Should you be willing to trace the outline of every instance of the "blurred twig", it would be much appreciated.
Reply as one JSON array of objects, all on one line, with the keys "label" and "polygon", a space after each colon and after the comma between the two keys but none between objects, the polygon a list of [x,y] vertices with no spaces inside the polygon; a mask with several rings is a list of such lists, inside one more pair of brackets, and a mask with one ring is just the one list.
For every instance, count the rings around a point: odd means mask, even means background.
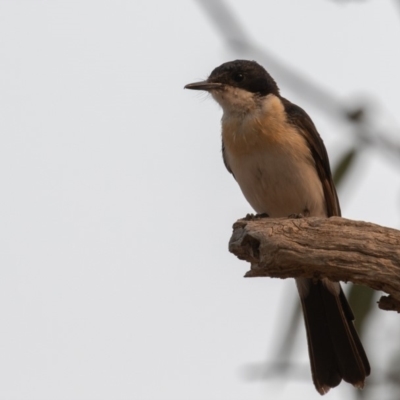
[{"label": "blurred twig", "polygon": [[[359,152],[364,145],[378,149],[391,156],[391,160],[397,163],[400,159],[400,144],[391,138],[388,132],[382,132],[379,128],[374,117],[371,112],[372,108],[367,109],[364,105],[346,106],[334,95],[298,72],[287,66],[265,50],[254,45],[252,40],[239,20],[223,0],[197,0],[220,34],[224,38],[228,48],[240,57],[244,57],[260,61],[279,82],[284,82],[294,91],[301,93],[303,99],[323,112],[330,118],[335,120],[339,119],[353,126],[351,132],[357,141],[357,145],[352,149],[346,151],[339,162],[334,173],[337,183],[346,175],[355,163]],[[288,363],[282,362],[289,357],[292,348],[289,344],[294,340],[295,331],[300,322],[300,308],[298,302],[293,305],[293,314],[290,325],[290,329],[285,336],[280,336],[280,341],[275,341],[273,346],[280,362],[264,366],[263,371],[270,378],[274,369],[279,372],[279,376],[286,376],[285,372],[294,372]],[[368,299],[361,304],[358,300],[358,306],[363,308],[363,312],[357,312],[357,323],[363,325],[371,303],[375,296],[369,292]],[[350,301],[356,297],[359,301],[359,290],[368,290],[364,288],[353,287],[350,292]],[[395,0],[396,6],[400,9],[400,0]],[[394,128],[398,137],[400,130]],[[279,358],[279,354],[285,357]]]},{"label": "blurred twig", "polygon": [[303,98],[317,108],[324,112],[331,118],[339,118],[348,122],[356,125],[357,129],[353,131],[354,136],[360,141],[378,147],[383,148],[387,151],[393,154],[398,158],[400,154],[400,143],[395,142],[382,132],[378,131],[369,111],[362,106],[353,107],[343,106],[343,102],[341,101],[328,91],[323,89],[321,85],[315,83],[281,62],[265,50],[255,46],[243,27],[232,11],[223,0],[196,0],[205,11],[229,46],[234,52],[252,58],[256,58],[264,64],[268,66],[268,69],[278,81],[284,81],[295,91],[301,93]]}]

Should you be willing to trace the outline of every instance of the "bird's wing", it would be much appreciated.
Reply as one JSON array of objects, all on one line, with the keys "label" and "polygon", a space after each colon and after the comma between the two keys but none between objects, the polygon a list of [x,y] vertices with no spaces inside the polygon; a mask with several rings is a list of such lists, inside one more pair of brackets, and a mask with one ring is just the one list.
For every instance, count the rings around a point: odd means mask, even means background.
[{"label": "bird's wing", "polygon": [[328,216],[340,216],[341,212],[339,202],[334,184],[330,167],[328,155],[324,144],[312,120],[304,110],[286,99],[282,98],[282,102],[288,117],[288,122],[295,126],[303,136],[309,147],[313,157],[318,174],[322,184],[326,202]]},{"label": "bird's wing", "polygon": [[224,164],[226,168],[233,176],[234,178],[234,175],[231,169],[227,160],[227,158],[225,152],[225,146],[223,140],[222,141],[222,155]]}]

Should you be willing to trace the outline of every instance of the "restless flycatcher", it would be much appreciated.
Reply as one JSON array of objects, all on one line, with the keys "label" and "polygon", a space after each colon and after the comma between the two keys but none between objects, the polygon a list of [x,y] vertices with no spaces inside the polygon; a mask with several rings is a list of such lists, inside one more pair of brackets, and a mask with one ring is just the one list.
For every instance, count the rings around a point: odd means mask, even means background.
[{"label": "restless flycatcher", "polygon": [[[222,153],[226,168],[234,176],[247,200],[257,213],[275,218],[298,214],[321,217],[340,216],[341,212],[337,195],[333,181],[327,152],[320,136],[312,120],[304,110],[281,96],[277,84],[265,69],[254,61],[238,60],[225,63],[214,69],[207,80],[186,85],[187,89],[208,91],[223,109],[222,124]],[[326,280],[295,279],[303,308],[313,380],[318,393],[324,394],[344,380],[361,389],[364,385],[365,378],[370,374],[370,366],[365,352],[353,324],[354,317],[339,283]]]}]

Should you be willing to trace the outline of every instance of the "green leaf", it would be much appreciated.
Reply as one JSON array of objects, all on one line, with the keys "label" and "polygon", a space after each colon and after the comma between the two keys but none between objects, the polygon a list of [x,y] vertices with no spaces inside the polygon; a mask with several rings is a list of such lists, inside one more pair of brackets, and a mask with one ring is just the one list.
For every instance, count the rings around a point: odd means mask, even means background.
[{"label": "green leaf", "polygon": [[333,179],[336,186],[339,186],[345,175],[350,171],[350,167],[353,165],[356,158],[357,152],[357,148],[353,148],[343,154],[333,173]]}]

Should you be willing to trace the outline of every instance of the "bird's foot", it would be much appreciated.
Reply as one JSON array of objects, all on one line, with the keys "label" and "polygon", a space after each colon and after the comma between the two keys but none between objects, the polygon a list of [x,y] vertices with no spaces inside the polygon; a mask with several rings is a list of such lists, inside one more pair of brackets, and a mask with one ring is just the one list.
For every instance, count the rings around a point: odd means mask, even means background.
[{"label": "bird's foot", "polygon": [[290,218],[295,219],[299,219],[304,217],[304,215],[300,213],[293,213],[295,214],[291,214],[287,217]]},{"label": "bird's foot", "polygon": [[269,215],[266,213],[261,213],[259,214],[247,214],[244,220],[249,221],[259,219],[265,218],[269,218]]}]

